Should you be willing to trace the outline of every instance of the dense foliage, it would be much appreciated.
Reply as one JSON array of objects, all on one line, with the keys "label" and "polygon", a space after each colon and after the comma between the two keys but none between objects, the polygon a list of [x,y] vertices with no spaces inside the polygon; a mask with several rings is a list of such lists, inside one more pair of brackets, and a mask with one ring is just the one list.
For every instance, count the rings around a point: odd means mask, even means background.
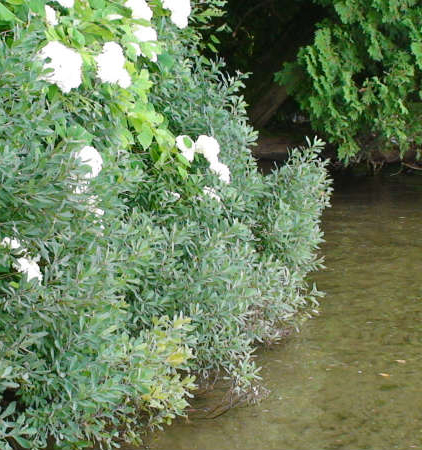
[{"label": "dense foliage", "polygon": [[[239,68],[243,71],[253,73],[247,84],[246,98],[251,105],[251,115],[259,126],[265,126],[273,131],[293,127],[292,118],[310,119],[313,130],[334,144],[340,158],[346,162],[367,156],[372,151],[403,155],[407,150],[418,151],[422,142],[421,115],[421,103],[422,39],[420,30],[422,7],[418,0],[365,1],[361,0],[298,0],[294,1],[266,0],[258,2],[251,0],[231,0],[227,6],[228,14],[214,21],[220,28],[229,29],[229,34],[219,33],[222,52],[229,60],[229,66],[232,73]],[[261,110],[272,110],[271,92],[276,106],[271,120],[260,121]],[[279,94],[281,99],[278,104],[274,93],[284,91],[285,86],[291,97]],[[273,86],[274,72],[276,81],[281,85],[279,91]]]},{"label": "dense foliage", "polygon": [[300,50],[295,63],[285,65],[284,69],[276,75],[276,79],[287,86],[290,93],[294,95],[303,110],[309,114],[314,129],[321,131],[334,143],[338,145],[339,156],[347,161],[361,150],[377,148],[381,151],[396,146],[402,153],[409,149],[418,149],[422,143],[421,108],[422,38],[421,30],[422,8],[418,0],[392,0],[387,2],[376,0],[316,0],[327,10],[326,19],[320,22],[313,43]]},{"label": "dense foliage", "polygon": [[[50,438],[56,448],[85,448],[98,441],[107,447],[117,440],[136,442],[145,430],[169,422],[183,411],[194,387],[194,373],[204,379],[217,373],[230,377],[238,389],[247,389],[257,376],[251,357],[255,341],[274,340],[282,329],[295,323],[301,310],[314,302],[317,293],[306,290],[305,276],[322,264],[315,253],[322,237],[319,225],[321,210],[328,205],[330,188],[324,165],[317,156],[323,144],[318,140],[292,155],[288,165],[262,178],[249,151],[257,136],[248,124],[240,91],[243,77],[231,78],[223,75],[224,63],[203,58],[198,52],[203,44],[195,30],[185,26],[186,16],[170,9],[170,1],[151,1],[140,17],[122,2],[104,0],[47,2],[15,0],[0,3],[0,96],[0,378],[0,447],[10,449],[12,444],[34,449],[45,448]],[[202,28],[223,2],[198,2],[189,20]],[[218,158],[199,146],[200,140],[222,150]],[[194,143],[197,152],[190,159],[185,149]],[[114,66],[107,66],[107,57],[112,53]]]}]

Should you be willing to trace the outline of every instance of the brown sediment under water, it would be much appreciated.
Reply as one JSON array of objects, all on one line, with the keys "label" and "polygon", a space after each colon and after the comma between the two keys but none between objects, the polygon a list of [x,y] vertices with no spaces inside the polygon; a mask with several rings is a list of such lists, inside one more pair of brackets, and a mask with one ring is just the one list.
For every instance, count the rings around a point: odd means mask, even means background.
[{"label": "brown sediment under water", "polygon": [[422,176],[404,176],[344,179],[336,184],[331,208],[324,213],[323,226],[326,241],[320,250],[325,256],[326,269],[311,276],[319,288],[327,293],[321,303],[320,314],[303,325],[302,330],[269,349],[259,350],[256,363],[262,367],[263,385],[272,391],[267,398],[257,405],[232,409],[215,419],[193,419],[190,423],[182,420],[151,437],[150,448],[157,450],[271,450],[371,449],[376,450],[399,449],[422,449]]}]

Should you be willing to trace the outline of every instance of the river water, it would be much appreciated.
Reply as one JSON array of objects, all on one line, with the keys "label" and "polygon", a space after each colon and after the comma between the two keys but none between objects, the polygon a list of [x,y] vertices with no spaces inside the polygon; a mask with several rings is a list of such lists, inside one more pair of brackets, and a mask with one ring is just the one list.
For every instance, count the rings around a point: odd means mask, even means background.
[{"label": "river water", "polygon": [[311,277],[327,295],[321,302],[320,314],[303,325],[301,332],[293,335],[280,344],[259,352],[256,363],[262,366],[263,383],[272,393],[258,405],[232,409],[215,419],[194,419],[189,423],[182,420],[153,437],[150,447],[157,450],[271,450],[371,449],[376,450],[399,449],[422,449],[422,229],[422,176],[414,176],[354,178],[336,184],[331,208],[325,212],[323,219],[326,243],[322,246],[327,268]]}]

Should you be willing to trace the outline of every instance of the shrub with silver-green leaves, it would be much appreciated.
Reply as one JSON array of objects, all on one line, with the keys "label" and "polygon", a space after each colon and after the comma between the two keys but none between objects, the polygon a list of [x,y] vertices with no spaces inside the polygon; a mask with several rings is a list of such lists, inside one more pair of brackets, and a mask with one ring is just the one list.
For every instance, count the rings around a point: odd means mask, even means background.
[{"label": "shrub with silver-green leaves", "polygon": [[[204,378],[223,367],[225,376],[235,376],[236,382],[246,385],[254,379],[255,368],[250,358],[255,340],[270,341],[284,328],[292,325],[296,313],[315,299],[314,295],[307,296],[304,279],[307,273],[321,266],[314,252],[321,241],[321,232],[318,226],[322,210],[327,206],[330,189],[324,164],[317,157],[322,144],[316,140],[303,154],[296,152],[287,165],[266,177],[262,177],[249,150],[256,140],[257,134],[248,123],[243,97],[239,93],[243,86],[244,75],[232,77],[223,74],[224,63],[220,61],[212,62],[197,54],[194,47],[182,45],[168,30],[168,52],[172,57],[172,63],[168,66],[164,76],[155,73],[150,97],[157,109],[167,117],[172,130],[194,136],[209,134],[217,139],[223,149],[221,159],[230,167],[231,184],[220,183],[217,188],[211,173],[202,178],[202,187],[215,186],[215,192],[222,200],[209,199],[208,204],[188,203],[185,197],[175,204],[179,207],[176,222],[188,225],[193,235],[185,265],[190,280],[187,284],[183,271],[175,281],[173,268],[163,280],[161,273],[154,273],[153,287],[161,286],[169,298],[169,304],[176,310],[182,309],[197,325],[197,358],[192,362]],[[199,154],[193,161],[193,169],[199,172],[208,164]],[[162,215],[169,227],[174,221],[173,217]],[[139,303],[134,301],[134,309],[140,308]],[[200,310],[191,309],[197,303]],[[147,306],[142,302],[143,313]],[[154,301],[155,308],[160,302]]]},{"label": "shrub with silver-green leaves", "polygon": [[[108,441],[115,437],[131,440],[148,425],[160,424],[181,413],[186,405],[185,398],[193,379],[177,374],[176,368],[182,367],[191,354],[188,344],[189,321],[183,317],[152,319],[149,325],[135,336],[128,333],[128,323],[132,320],[125,301],[127,286],[140,280],[133,280],[135,267],[127,268],[130,259],[136,259],[138,266],[148,264],[152,256],[147,238],[160,237],[162,232],[152,224],[148,215],[127,209],[125,199],[149,181],[135,157],[120,146],[120,137],[104,107],[107,99],[99,95],[86,106],[83,93],[73,95],[72,103],[56,95],[50,101],[48,89],[40,77],[42,67],[32,53],[39,35],[26,34],[8,45],[2,42],[0,67],[3,75],[1,80],[0,133],[1,156],[0,173],[0,206],[1,214],[0,277],[1,299],[0,322],[0,386],[2,411],[0,415],[0,443],[8,449],[8,438],[27,448],[43,448],[49,435],[65,447],[81,448],[96,440]],[[87,178],[89,166],[81,164],[74,152],[87,144],[92,144],[100,151],[103,160],[101,172],[94,178]]]},{"label": "shrub with silver-green leaves", "polygon": [[[193,386],[192,370],[205,377],[220,370],[245,389],[257,374],[251,359],[254,341],[273,338],[307,302],[304,275],[319,266],[314,252],[322,237],[317,224],[329,190],[324,165],[318,160],[319,141],[270,177],[262,178],[248,150],[256,136],[247,123],[243,100],[238,93],[242,80],[223,78],[221,64],[208,62],[197,55],[198,36],[187,25],[189,8],[176,9],[171,1],[132,2],[64,0],[54,2],[13,0],[0,6],[0,73],[0,322],[0,443],[5,449],[16,443],[27,448],[44,449],[50,437],[57,448],[84,448],[97,441],[107,445],[119,440],[135,443],[146,429],[168,422],[183,411]],[[192,20],[205,20],[205,10],[196,9]]]}]

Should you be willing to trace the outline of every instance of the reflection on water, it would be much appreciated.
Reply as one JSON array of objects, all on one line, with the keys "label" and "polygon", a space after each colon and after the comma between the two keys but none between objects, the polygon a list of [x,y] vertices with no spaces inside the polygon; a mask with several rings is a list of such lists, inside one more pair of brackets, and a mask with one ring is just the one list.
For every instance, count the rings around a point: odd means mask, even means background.
[{"label": "reflection on water", "polygon": [[213,450],[256,449],[267,450],[374,449],[422,449],[422,395],[421,372],[422,328],[422,177],[416,176],[350,180],[336,187],[332,208],[324,214],[325,244],[322,251],[326,256],[327,269],[313,276],[319,288],[327,293],[319,316],[307,322],[300,333],[269,350],[262,351],[258,359],[265,385],[271,390],[271,396],[256,406],[234,409],[214,420],[181,421],[153,438],[151,448],[163,450]]}]

